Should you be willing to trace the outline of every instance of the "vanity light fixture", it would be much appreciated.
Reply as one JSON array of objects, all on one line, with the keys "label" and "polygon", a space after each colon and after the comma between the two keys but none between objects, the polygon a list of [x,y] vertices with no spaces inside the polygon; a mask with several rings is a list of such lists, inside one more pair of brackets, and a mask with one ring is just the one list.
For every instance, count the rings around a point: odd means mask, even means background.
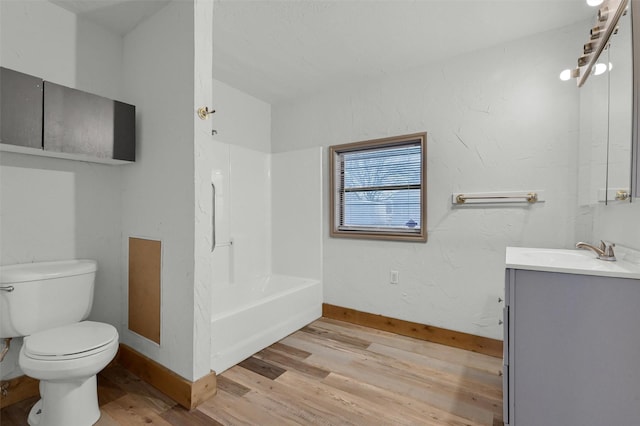
[{"label": "vanity light fixture", "polygon": [[604,63],[600,62],[596,63],[592,69],[592,74],[596,76],[600,75],[606,72],[607,71],[611,71],[612,69],[612,64],[610,61],[608,65]]},{"label": "vanity light fixture", "polygon": [[587,0],[588,4],[595,6],[599,4],[594,26],[590,29],[589,40],[583,46],[582,52],[578,59],[577,63],[579,72],[576,81],[578,87],[582,87],[590,75],[599,75],[607,71],[606,63],[600,66],[596,70],[596,63],[600,55],[608,46],[611,35],[615,34],[619,18],[624,14],[629,4],[629,0]]},{"label": "vanity light fixture", "polygon": [[572,79],[572,78],[576,78],[579,77],[579,69],[577,68],[575,69],[566,69],[561,72],[559,76],[560,80],[564,81],[568,81]]},{"label": "vanity light fixture", "polygon": [[607,65],[603,63],[599,62],[598,64],[597,62],[593,68],[593,73],[595,76],[600,75],[606,72],[607,70]]}]

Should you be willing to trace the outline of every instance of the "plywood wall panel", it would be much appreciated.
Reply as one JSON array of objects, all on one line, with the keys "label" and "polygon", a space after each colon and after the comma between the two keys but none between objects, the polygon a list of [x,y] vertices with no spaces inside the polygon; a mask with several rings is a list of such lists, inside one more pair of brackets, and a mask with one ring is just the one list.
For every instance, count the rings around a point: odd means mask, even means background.
[{"label": "plywood wall panel", "polygon": [[132,331],[153,341],[160,344],[160,334],[161,254],[161,241],[136,238],[129,238],[129,285],[128,328]]}]

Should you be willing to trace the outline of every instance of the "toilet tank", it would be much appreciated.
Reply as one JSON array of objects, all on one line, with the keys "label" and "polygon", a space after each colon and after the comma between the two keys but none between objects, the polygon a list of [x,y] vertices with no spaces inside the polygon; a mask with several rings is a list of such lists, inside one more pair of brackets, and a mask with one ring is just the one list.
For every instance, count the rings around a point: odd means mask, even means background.
[{"label": "toilet tank", "polygon": [[38,331],[82,321],[89,315],[92,305],[97,262],[93,260],[64,260],[66,261],[42,262],[0,266],[0,338],[26,336]]}]

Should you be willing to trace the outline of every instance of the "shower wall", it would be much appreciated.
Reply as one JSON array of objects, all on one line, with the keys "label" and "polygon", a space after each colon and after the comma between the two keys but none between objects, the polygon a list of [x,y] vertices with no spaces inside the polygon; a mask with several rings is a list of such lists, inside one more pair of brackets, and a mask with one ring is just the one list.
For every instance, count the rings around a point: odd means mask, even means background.
[{"label": "shower wall", "polygon": [[216,222],[215,231],[216,247],[213,253],[213,298],[217,289],[233,283],[246,284],[271,273],[271,200],[270,154],[230,144],[213,141],[213,160],[212,181],[216,187],[215,204],[215,214]]},{"label": "shower wall", "polygon": [[322,280],[322,215],[323,211],[322,198],[322,168],[323,150],[319,147],[271,154],[272,203],[272,268],[274,274],[302,277]]},{"label": "shower wall", "polygon": [[[318,147],[271,154],[271,106],[214,79],[214,107],[217,111],[212,122],[217,134],[203,150],[203,156],[197,163],[207,165],[211,180],[216,186],[215,209],[217,246],[210,258],[212,274],[212,300],[218,291],[230,286],[241,287],[273,273],[321,280],[322,273],[322,149]],[[199,196],[200,211],[207,212],[211,205],[210,182]],[[210,229],[211,216],[202,215]]]}]

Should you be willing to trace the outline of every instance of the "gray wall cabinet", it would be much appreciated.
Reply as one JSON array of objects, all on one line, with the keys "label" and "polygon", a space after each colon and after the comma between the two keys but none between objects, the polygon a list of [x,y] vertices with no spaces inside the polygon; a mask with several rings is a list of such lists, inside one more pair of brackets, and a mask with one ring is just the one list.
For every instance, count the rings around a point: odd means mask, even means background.
[{"label": "gray wall cabinet", "polygon": [[43,81],[39,78],[5,68],[0,68],[0,143],[42,149],[42,140],[43,118],[42,110],[43,98]]},{"label": "gray wall cabinet", "polygon": [[116,164],[135,161],[135,106],[53,83],[8,69],[1,68],[0,95],[2,108],[0,113],[1,150],[46,156]]}]

